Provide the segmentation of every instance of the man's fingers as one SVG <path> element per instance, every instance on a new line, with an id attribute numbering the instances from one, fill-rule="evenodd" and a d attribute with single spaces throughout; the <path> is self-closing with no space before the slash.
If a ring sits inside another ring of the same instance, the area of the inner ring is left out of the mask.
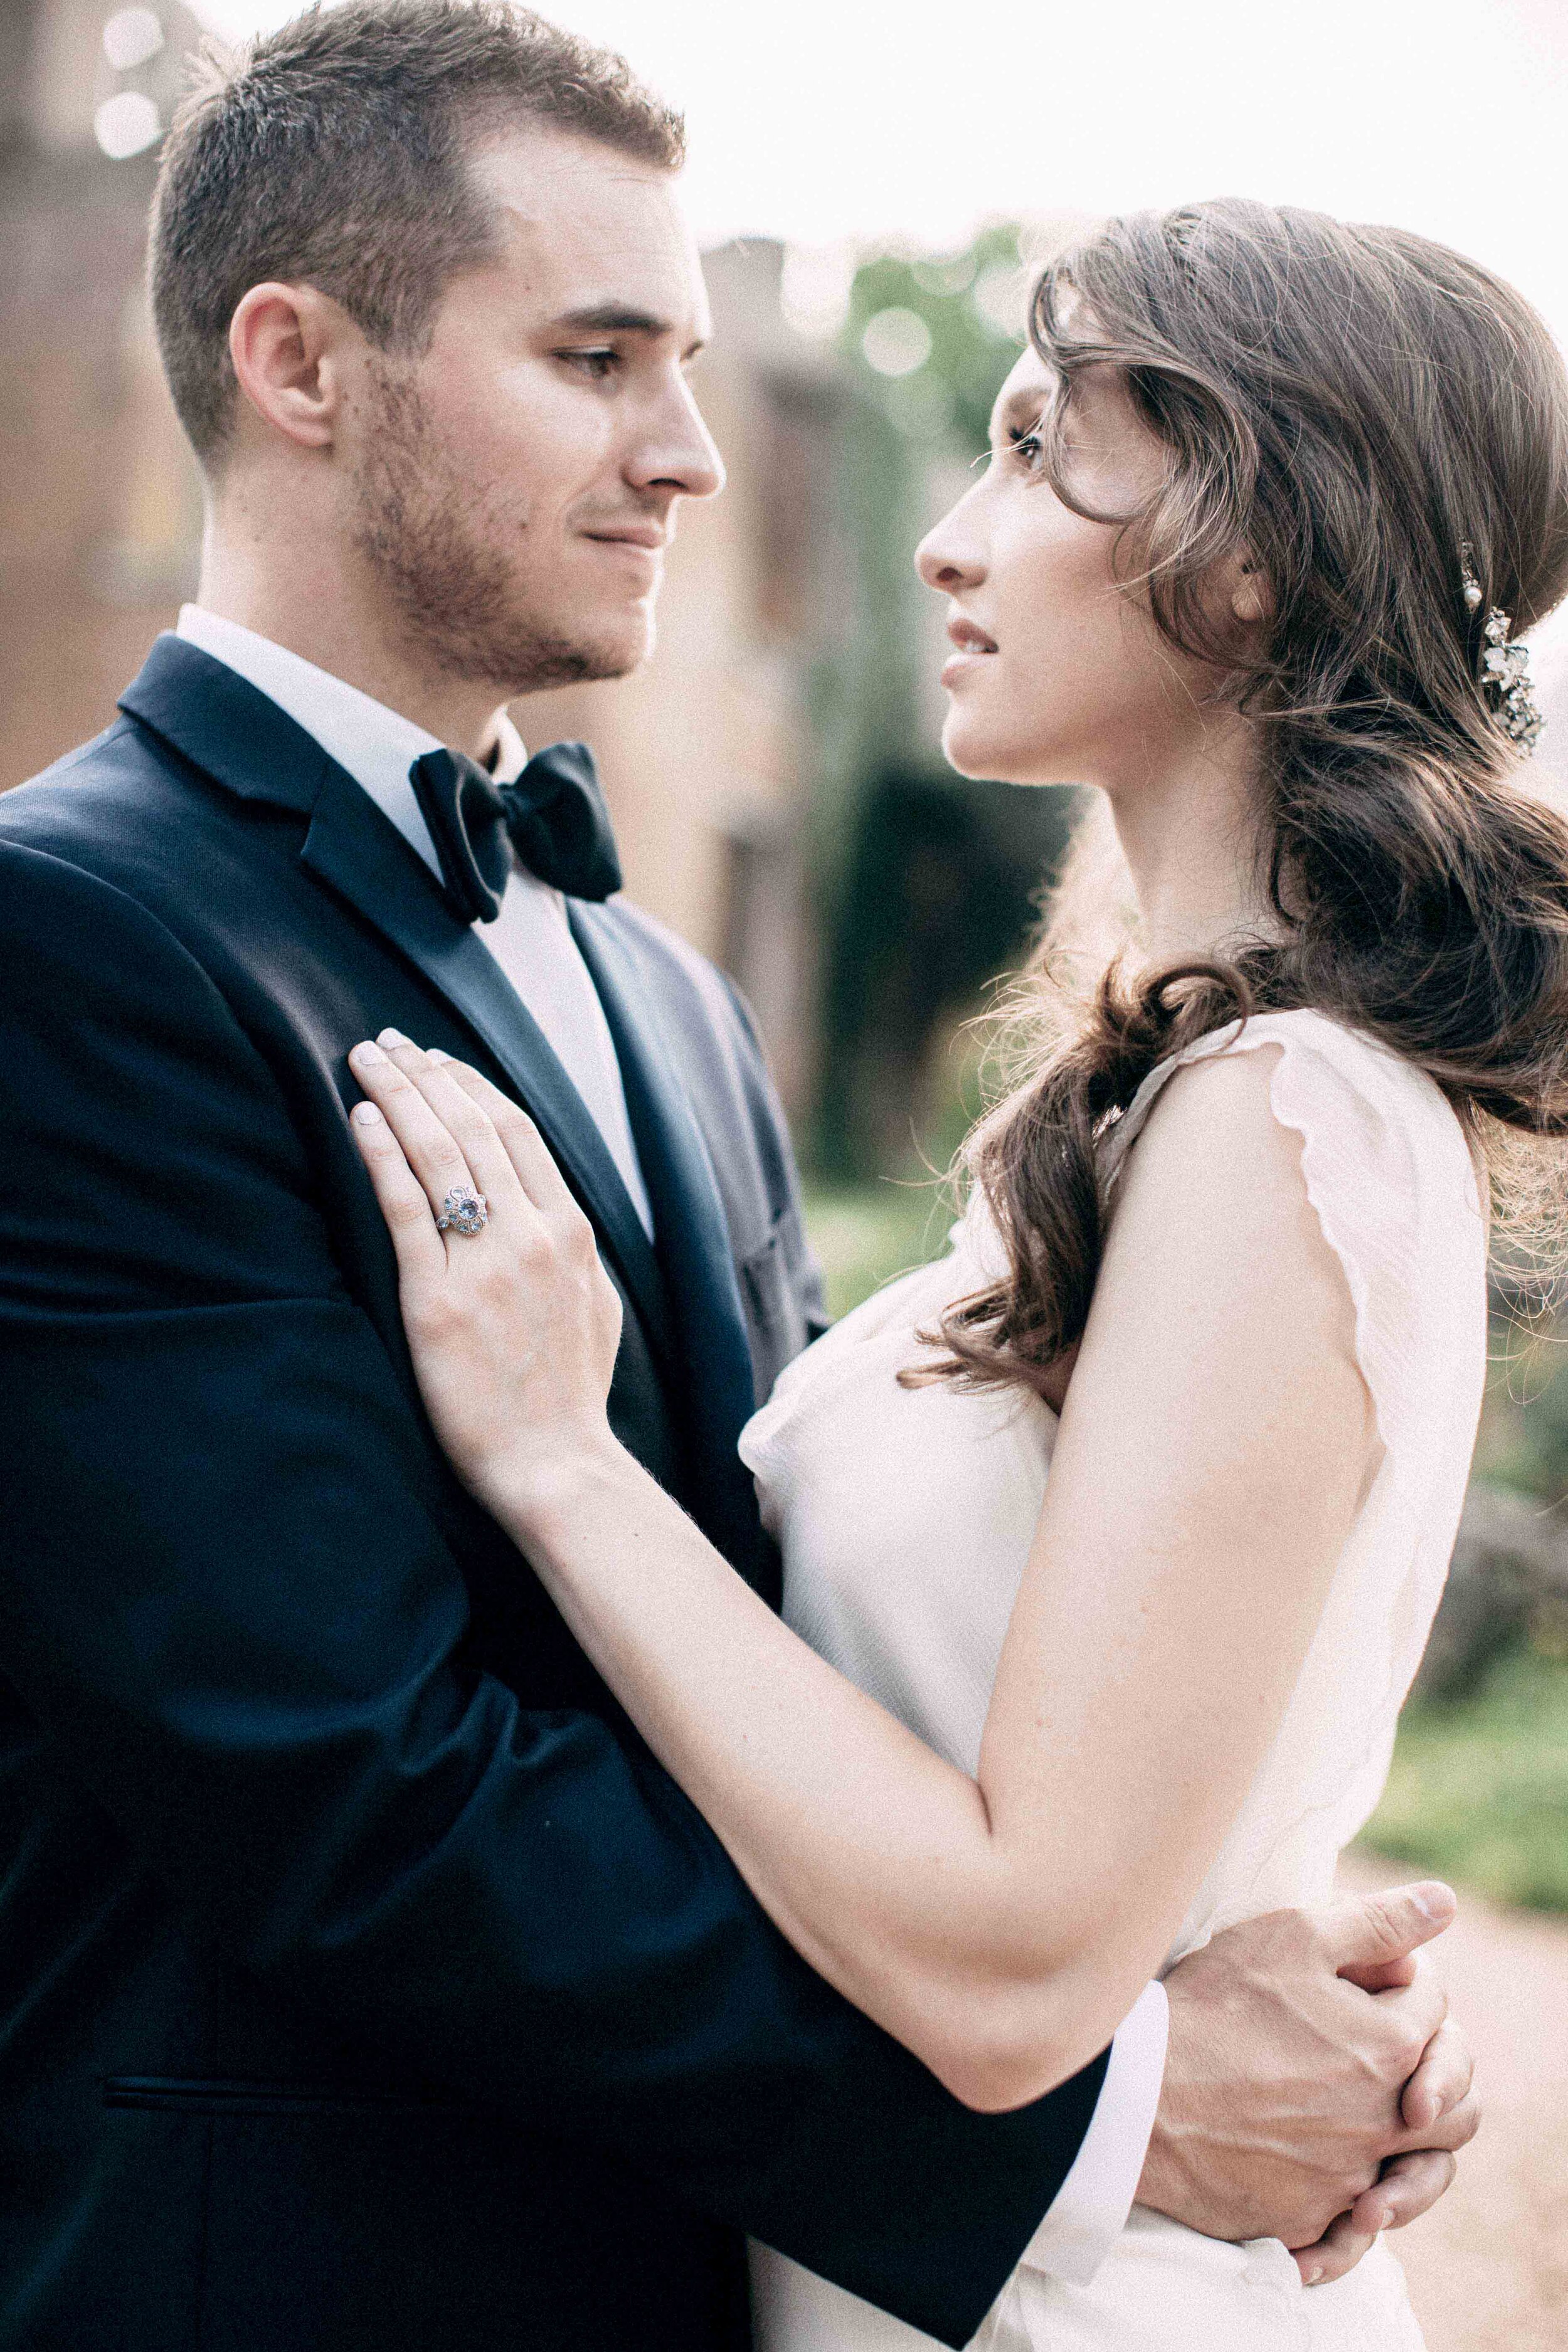
<path id="1" fill-rule="evenodd" d="M 1339 2216 L 1317 2243 L 1295 2251 L 1294 2258 L 1306 2285 L 1323 2284 L 1348 2274 L 1384 2231 L 1402 2228 L 1426 2212 L 1449 2188 L 1458 2171 L 1453 2155 L 1439 2149 L 1426 2149 L 1394 2158 L 1384 2168 L 1381 2179 L 1360 2196 L 1348 2212 Z"/>
<path id="2" fill-rule="evenodd" d="M 1447 2189 L 1458 2173 L 1455 2157 L 1444 2149 L 1424 2149 L 1394 2158 L 1385 2168 L 1382 2179 L 1358 2199 L 1348 2218 L 1352 2229 L 1370 2232 L 1404 2227 L 1427 2211 Z"/>
<path id="3" fill-rule="evenodd" d="M 1338 1972 L 1343 1979 L 1370 1993 L 1378 1993 L 1407 1987 L 1415 1981 L 1420 1961 L 1419 1953 L 1406 1953 L 1394 1959 L 1371 1963 L 1353 1963 L 1342 1967 Z"/>
<path id="4" fill-rule="evenodd" d="M 1347 2274 L 1375 2242 L 1376 2233 L 1357 2226 L 1349 2213 L 1339 2216 L 1318 2242 L 1292 2252 L 1304 2284 L 1309 2286 L 1329 2284 Z"/>
<path id="5" fill-rule="evenodd" d="M 1430 2041 L 1422 2061 L 1407 2083 L 1401 2101 L 1404 2122 L 1413 2130 L 1425 2132 L 1442 2116 L 1458 2107 L 1468 2096 L 1473 2083 L 1474 2060 L 1467 2037 L 1451 2020 L 1446 2020 Z"/>
<path id="6" fill-rule="evenodd" d="M 1451 1924 L 1458 1906 L 1454 1891 L 1444 1883 L 1432 1880 L 1341 1902 L 1322 1916 L 1323 1928 L 1336 1968 L 1342 1973 L 1383 1966 L 1396 1961 L 1441 1933 Z"/>
<path id="7" fill-rule="evenodd" d="M 1385 2028 L 1394 2038 L 1388 2046 L 1388 2061 L 1398 2066 L 1398 2079 L 1389 2084 L 1391 2100 L 1402 2092 L 1405 2084 L 1424 2062 L 1433 2040 L 1446 2021 L 1448 2006 L 1447 1992 L 1431 1967 L 1421 1966 L 1408 1987 L 1377 1995 L 1377 2027 L 1380 2036 Z"/>

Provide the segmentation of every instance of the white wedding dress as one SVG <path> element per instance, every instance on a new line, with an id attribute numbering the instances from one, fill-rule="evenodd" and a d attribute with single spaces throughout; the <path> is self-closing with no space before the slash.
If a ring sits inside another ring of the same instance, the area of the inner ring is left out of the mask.
<path id="1" fill-rule="evenodd" d="M 1184 1922 L 1171 1964 L 1226 1925 L 1281 1906 L 1322 1904 L 1331 1895 L 1337 1855 L 1373 1811 L 1385 1778 L 1397 1715 L 1426 1641 L 1456 1532 L 1480 1406 L 1486 1348 L 1485 1232 L 1475 1170 L 1458 1119 L 1435 1084 L 1383 1048 L 1316 1013 L 1299 1010 L 1218 1031 L 1152 1073 L 1112 1134 L 1110 1178 L 1174 1067 L 1215 1054 L 1279 1047 L 1270 1096 L 1277 1118 L 1301 1137 L 1305 1183 L 1353 1299 L 1356 1351 L 1376 1411 L 1382 1460 L 1337 1569 L 1320 1624 L 1280 1728 Z M 1036 1526 L 1052 1453 L 1056 1417 L 1032 1396 L 897 1384 L 944 1302 L 977 1287 L 996 1265 L 995 1231 L 978 1204 L 955 1231 L 952 1255 L 883 1288 L 791 1366 L 741 1441 L 784 1560 L 786 1618 L 805 1640 L 952 1762 L 973 1772 L 1002 1642 Z M 1422 2341 L 1394 2253 L 1381 2242 L 1344 2281 L 1308 2291 L 1279 2241 L 1225 2244 L 1138 2207 L 1091 2284 L 1079 2288 L 1021 2265 L 973 2340 L 976 2352 L 1420 2352 Z M 752 2258 L 760 2352 L 918 2352 L 931 2340 L 760 2246 Z"/>

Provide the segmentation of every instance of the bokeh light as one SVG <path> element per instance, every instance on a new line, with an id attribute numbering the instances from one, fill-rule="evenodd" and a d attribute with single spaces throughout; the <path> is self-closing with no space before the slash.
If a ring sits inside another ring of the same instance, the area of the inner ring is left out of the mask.
<path id="1" fill-rule="evenodd" d="M 162 127 L 156 103 L 148 96 L 139 91 L 122 90 L 102 102 L 94 113 L 94 133 L 100 149 L 112 160 L 124 160 L 143 152 L 158 139 Z"/>
<path id="2" fill-rule="evenodd" d="M 151 60 L 164 46 L 164 32 L 159 17 L 149 6 L 132 5 L 119 10 L 110 16 L 103 28 L 102 46 L 107 60 L 117 72 L 129 72 Z"/>
<path id="3" fill-rule="evenodd" d="M 925 364 L 932 351 L 931 332 L 925 320 L 913 310 L 894 307 L 880 310 L 869 320 L 862 334 L 861 350 L 868 363 L 878 374 L 895 379 L 912 374 Z"/>

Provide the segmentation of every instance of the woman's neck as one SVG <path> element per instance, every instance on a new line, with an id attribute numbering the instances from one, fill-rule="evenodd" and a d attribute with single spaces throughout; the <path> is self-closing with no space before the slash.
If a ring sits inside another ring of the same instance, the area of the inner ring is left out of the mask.
<path id="1" fill-rule="evenodd" d="M 1142 960 L 1160 962 L 1215 953 L 1268 926 L 1268 908 L 1258 880 L 1259 847 L 1256 810 L 1256 738 L 1251 725 L 1238 720 L 1217 736 L 1209 731 L 1197 753 L 1108 792 L 1115 827 L 1130 874 L 1139 912 L 1133 940 Z"/>

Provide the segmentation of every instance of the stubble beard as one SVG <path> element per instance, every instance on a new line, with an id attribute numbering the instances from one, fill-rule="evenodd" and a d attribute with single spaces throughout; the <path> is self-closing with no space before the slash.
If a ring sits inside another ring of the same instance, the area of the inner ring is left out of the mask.
<path id="1" fill-rule="evenodd" d="M 621 646 L 597 646 L 562 634 L 539 613 L 519 574 L 518 551 L 526 545 L 527 519 L 466 480 L 410 376 L 385 365 L 374 373 L 376 414 L 354 485 L 353 547 L 386 596 L 405 652 L 437 676 L 495 686 L 509 698 L 557 686 L 624 676 L 642 656 Z"/>

